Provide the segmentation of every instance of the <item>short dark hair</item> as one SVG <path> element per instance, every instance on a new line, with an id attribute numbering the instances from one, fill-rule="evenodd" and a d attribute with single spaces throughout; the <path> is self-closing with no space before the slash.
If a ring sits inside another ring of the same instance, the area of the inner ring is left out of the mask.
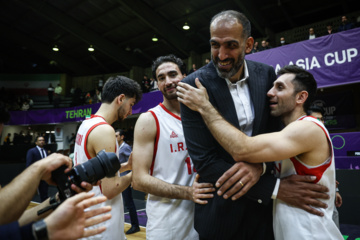
<path id="1" fill-rule="evenodd" d="M 136 101 L 137 102 L 141 100 L 142 94 L 140 85 L 138 83 L 131 79 L 126 77 L 117 75 L 118 76 L 113 76 L 108 79 L 104 85 L 104 86 L 102 90 L 102 102 L 105 103 L 112 103 L 115 98 L 121 94 L 123 94 L 127 97 L 131 98 L 135 97 Z"/>
<path id="2" fill-rule="evenodd" d="M 318 105 L 314 104 L 312 104 L 309 108 L 307 112 L 307 115 L 311 115 L 313 112 L 320 113 L 323 117 L 325 112 L 324 108 Z"/>
<path id="3" fill-rule="evenodd" d="M 174 55 L 172 54 L 164 56 L 162 56 L 159 57 L 153 62 L 152 67 L 152 72 L 153 76 L 157 81 L 156 71 L 158 67 L 162 64 L 166 62 L 170 62 L 175 63 L 178 67 L 182 74 L 184 74 L 186 73 L 185 66 L 182 60 Z"/>
<path id="4" fill-rule="evenodd" d="M 225 16 L 223 17 L 226 18 L 234 18 L 242 25 L 243 29 L 243 33 L 246 39 L 251 36 L 251 24 L 247 17 L 242 13 L 234 10 L 225 10 L 213 16 L 210 22 L 210 27 L 213 22 L 213 21 L 219 17 Z"/>
<path id="5" fill-rule="evenodd" d="M 126 137 L 127 132 L 123 129 L 117 129 L 116 128 L 115 133 L 119 132 L 119 136 L 125 135 L 124 136 L 125 139 Z"/>
<path id="6" fill-rule="evenodd" d="M 293 80 L 292 81 L 294 85 L 294 92 L 295 94 L 300 92 L 304 90 L 308 92 L 308 97 L 303 106 L 306 113 L 310 106 L 310 104 L 314 101 L 316 94 L 317 89 L 317 85 L 316 81 L 311 73 L 298 66 L 294 65 L 289 65 L 284 67 L 278 71 L 278 76 L 288 73 L 295 74 L 295 76 Z"/>
<path id="7" fill-rule="evenodd" d="M 0 123 L 4 124 L 8 122 L 10 119 L 10 114 L 4 107 L 0 107 Z"/>
<path id="8" fill-rule="evenodd" d="M 38 135 L 37 137 L 36 135 L 35 142 L 36 142 L 39 140 L 37 139 L 41 137 L 44 138 L 45 141 L 45 139 L 42 135 Z M 49 137 L 50 137 L 50 136 L 49 135 Z"/>

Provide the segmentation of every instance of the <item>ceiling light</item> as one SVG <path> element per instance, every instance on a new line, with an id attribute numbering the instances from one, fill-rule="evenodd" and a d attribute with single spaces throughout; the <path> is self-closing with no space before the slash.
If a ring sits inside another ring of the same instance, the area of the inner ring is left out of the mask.
<path id="1" fill-rule="evenodd" d="M 152 39 L 152 41 L 157 42 L 158 40 L 158 39 L 155 34 Z"/>
<path id="2" fill-rule="evenodd" d="M 189 30 L 190 28 L 190 27 L 186 22 L 183 27 L 184 30 Z"/>
<path id="3" fill-rule="evenodd" d="M 58 50 L 59 52 L 59 49 L 57 45 L 54 45 L 53 49 L 52 47 L 52 50 L 57 52 Z"/>
<path id="4" fill-rule="evenodd" d="M 95 50 L 93 46 L 94 45 L 90 45 L 88 49 L 88 51 L 93 52 Z"/>

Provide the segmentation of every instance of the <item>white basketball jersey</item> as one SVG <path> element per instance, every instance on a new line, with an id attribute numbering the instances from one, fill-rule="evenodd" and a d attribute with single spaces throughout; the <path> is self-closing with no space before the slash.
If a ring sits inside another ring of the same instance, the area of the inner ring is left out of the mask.
<path id="1" fill-rule="evenodd" d="M 112 199 L 100 204 L 93 206 L 88 209 L 93 209 L 98 208 L 104 206 L 112 206 L 111 212 L 112 218 L 106 222 L 95 225 L 95 227 L 102 226 L 100 225 L 106 226 L 107 230 L 100 234 L 86 238 L 87 239 L 112 240 L 116 239 L 125 240 L 124 227 L 124 211 L 123 207 L 122 194 L 118 194 L 117 196 Z M 96 127 L 103 124 L 109 124 L 100 116 L 93 115 L 91 118 L 84 121 L 83 122 L 78 130 L 76 138 L 74 155 L 74 159 L 75 165 L 81 164 L 91 159 L 86 147 L 88 137 L 91 131 Z M 93 186 L 93 189 L 89 192 L 94 192 L 95 196 L 103 196 L 101 190 L 101 186 Z M 116 150 L 117 153 L 117 147 Z"/>
<path id="2" fill-rule="evenodd" d="M 273 215 L 273 222 L 275 238 L 277 240 L 286 240 L 290 239 L 295 240 L 311 239 L 328 240 L 338 240 L 343 238 L 332 218 L 334 208 L 335 194 L 335 168 L 333 148 L 329 134 L 324 125 L 314 117 L 307 116 L 297 119 L 302 120 L 311 121 L 321 127 L 327 137 L 331 150 L 331 155 L 327 161 L 317 166 L 309 166 L 296 157 L 276 162 L 276 175 L 281 178 L 294 174 L 303 175 L 311 175 L 317 177 L 315 183 L 328 187 L 329 191 L 330 199 L 326 200 L 320 199 L 319 200 L 327 204 L 329 207 L 325 209 L 315 208 L 324 213 L 323 217 L 316 216 L 296 207 L 291 206 L 277 198 L 274 202 Z"/>
<path id="3" fill-rule="evenodd" d="M 148 111 L 155 117 L 157 129 L 153 160 L 150 170 L 151 175 L 168 183 L 187 186 L 191 186 L 196 174 L 195 170 L 187 150 L 180 117 L 170 112 L 162 103 Z M 187 200 L 164 198 L 149 194 L 147 201 L 146 210 L 148 218 L 146 232 L 146 238 L 153 240 L 190 240 L 199 238 L 197 233 L 194 228 L 194 202 Z"/>

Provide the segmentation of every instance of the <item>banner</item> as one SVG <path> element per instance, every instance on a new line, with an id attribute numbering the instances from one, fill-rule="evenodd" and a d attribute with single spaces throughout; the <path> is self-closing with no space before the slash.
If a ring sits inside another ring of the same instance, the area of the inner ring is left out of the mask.
<path id="1" fill-rule="evenodd" d="M 345 91 L 339 92 L 327 94 L 318 95 L 313 104 L 323 107 L 325 111 L 324 115 L 325 125 L 328 130 L 335 130 L 356 128 L 356 121 L 355 114 L 356 116 L 355 108 L 353 102 L 353 91 Z"/>
<path id="2" fill-rule="evenodd" d="M 331 139 L 333 144 L 335 159 L 335 165 L 337 169 L 351 169 L 360 170 L 360 132 L 349 132 L 347 133 L 336 133 L 330 134 Z"/>
<path id="3" fill-rule="evenodd" d="M 360 82 L 360 46 L 359 42 L 360 36 L 360 28 L 349 30 L 313 39 L 295 43 L 267 50 L 252 54 L 246 55 L 246 59 L 264 63 L 273 66 L 276 72 L 281 68 L 287 65 L 292 65 L 294 64 L 304 68 L 313 74 L 317 82 L 319 88 L 341 85 Z"/>
<path id="4" fill-rule="evenodd" d="M 95 103 L 97 104 L 86 105 L 66 108 L 46 109 L 39 110 L 19 111 L 10 111 L 11 118 L 7 125 L 21 125 L 44 124 L 50 124 L 68 122 L 78 122 L 84 120 L 86 117 L 96 113 L 100 107 L 101 103 Z M 132 114 L 136 114 L 144 112 L 153 107 L 154 107 L 164 100 L 161 91 L 155 91 L 149 93 L 143 94 L 143 99 L 133 106 Z"/>

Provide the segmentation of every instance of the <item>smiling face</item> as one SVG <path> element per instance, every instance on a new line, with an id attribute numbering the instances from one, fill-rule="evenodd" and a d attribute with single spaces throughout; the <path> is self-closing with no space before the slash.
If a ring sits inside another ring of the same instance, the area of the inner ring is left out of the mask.
<path id="1" fill-rule="evenodd" d="M 165 99 L 170 100 L 177 99 L 176 89 L 178 82 L 179 82 L 183 79 L 183 75 L 182 75 L 178 65 L 172 62 L 165 62 L 158 66 L 156 70 L 156 76 L 158 83 L 158 87 L 160 91 L 161 91 Z"/>
<path id="2" fill-rule="evenodd" d="M 211 56 L 215 67 L 219 76 L 223 78 L 226 78 L 233 82 L 239 80 L 240 76 L 242 75 L 245 52 L 248 53 L 251 51 L 254 40 L 250 37 L 245 39 L 243 32 L 243 28 L 241 24 L 234 18 L 226 19 L 220 17 L 213 21 L 210 27 L 210 31 L 211 37 L 210 41 L 211 49 Z"/>
<path id="3" fill-rule="evenodd" d="M 285 115 L 288 113 L 292 112 L 296 105 L 296 97 L 294 85 L 292 81 L 296 75 L 291 73 L 287 73 L 282 75 L 274 82 L 274 86 L 269 90 L 267 94 L 270 99 L 270 107 L 271 115 L 276 117 Z"/>

